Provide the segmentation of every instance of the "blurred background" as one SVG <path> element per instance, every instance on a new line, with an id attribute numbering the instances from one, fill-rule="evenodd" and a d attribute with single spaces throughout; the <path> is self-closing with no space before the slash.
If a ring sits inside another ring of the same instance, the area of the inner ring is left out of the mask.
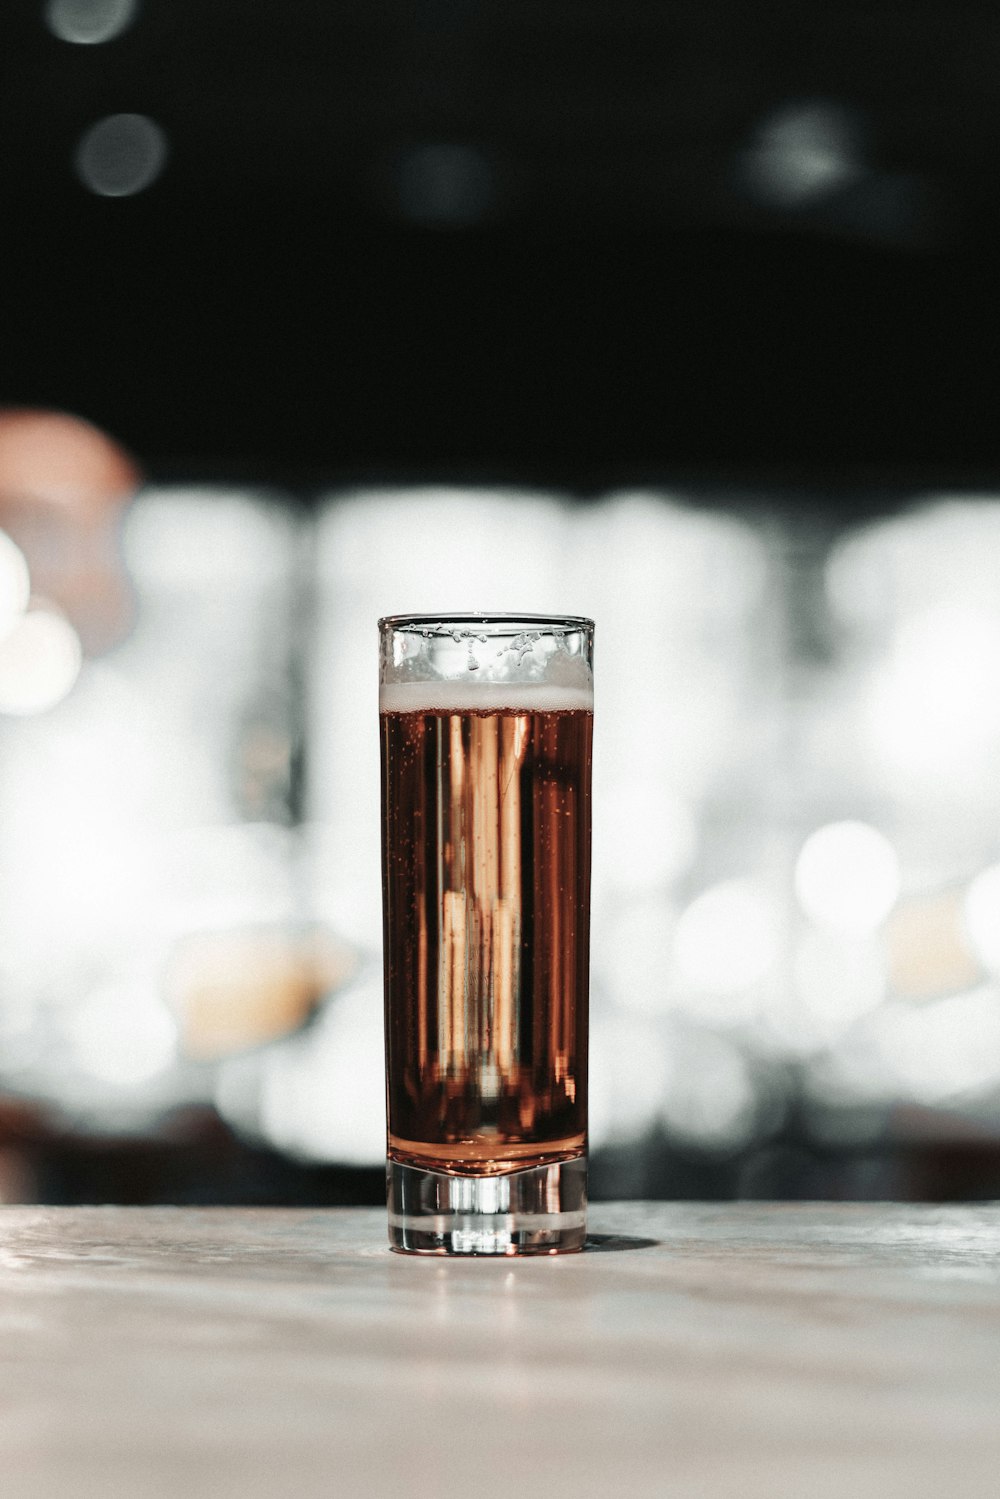
<path id="1" fill-rule="evenodd" d="M 962 1199 L 1000 1196 L 1000 380 L 996 358 L 1000 17 L 974 3 L 738 5 L 731 0 L 405 0 L 236 4 L 236 0 L 7 0 L 0 23 L 7 70 L 0 115 L 0 1199 L 11 1202 L 378 1203 L 384 1194 L 375 620 L 381 612 L 494 607 L 592 614 L 598 622 L 591 1104 L 594 1196 Z"/>

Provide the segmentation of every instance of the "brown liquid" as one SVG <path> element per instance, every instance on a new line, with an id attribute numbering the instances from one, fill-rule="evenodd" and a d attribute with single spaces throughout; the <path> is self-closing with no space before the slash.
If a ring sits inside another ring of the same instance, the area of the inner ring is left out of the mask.
<path id="1" fill-rule="evenodd" d="M 591 712 L 583 711 L 526 712 L 506 710 L 473 713 L 419 712 L 381 714 L 386 1031 L 390 1157 L 396 1161 L 459 1174 L 497 1173 L 576 1157 L 585 1149 L 589 948 Z"/>

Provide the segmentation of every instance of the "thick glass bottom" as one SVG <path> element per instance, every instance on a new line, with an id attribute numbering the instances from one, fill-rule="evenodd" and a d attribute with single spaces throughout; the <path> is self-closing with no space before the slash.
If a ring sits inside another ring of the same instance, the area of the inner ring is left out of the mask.
<path id="1" fill-rule="evenodd" d="M 389 1241 L 392 1250 L 414 1254 L 506 1256 L 567 1253 L 582 1250 L 585 1242 L 587 1173 L 586 1157 L 581 1157 L 494 1176 L 449 1175 L 388 1160 L 387 1179 Z"/>

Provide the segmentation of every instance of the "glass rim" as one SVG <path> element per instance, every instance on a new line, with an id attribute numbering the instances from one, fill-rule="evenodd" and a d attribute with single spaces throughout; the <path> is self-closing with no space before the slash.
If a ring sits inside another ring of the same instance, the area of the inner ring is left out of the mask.
<path id="1" fill-rule="evenodd" d="M 519 633 L 523 630 L 552 629 L 594 631 L 594 620 L 587 617 L 562 614 L 516 613 L 493 611 L 476 612 L 462 612 L 394 614 L 380 618 L 378 624 L 380 632 L 415 630 L 431 634 L 450 635 L 456 627 L 462 626 L 495 634 Z"/>

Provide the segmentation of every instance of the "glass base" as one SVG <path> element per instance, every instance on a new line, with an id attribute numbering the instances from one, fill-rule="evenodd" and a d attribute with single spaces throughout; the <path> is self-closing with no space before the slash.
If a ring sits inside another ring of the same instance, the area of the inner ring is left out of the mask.
<path id="1" fill-rule="evenodd" d="M 584 1248 L 586 1229 L 587 1162 L 584 1156 L 551 1164 L 490 1176 L 451 1175 L 389 1161 L 387 1167 L 389 1243 L 393 1250 L 414 1254 L 506 1256 L 576 1252 Z"/>

